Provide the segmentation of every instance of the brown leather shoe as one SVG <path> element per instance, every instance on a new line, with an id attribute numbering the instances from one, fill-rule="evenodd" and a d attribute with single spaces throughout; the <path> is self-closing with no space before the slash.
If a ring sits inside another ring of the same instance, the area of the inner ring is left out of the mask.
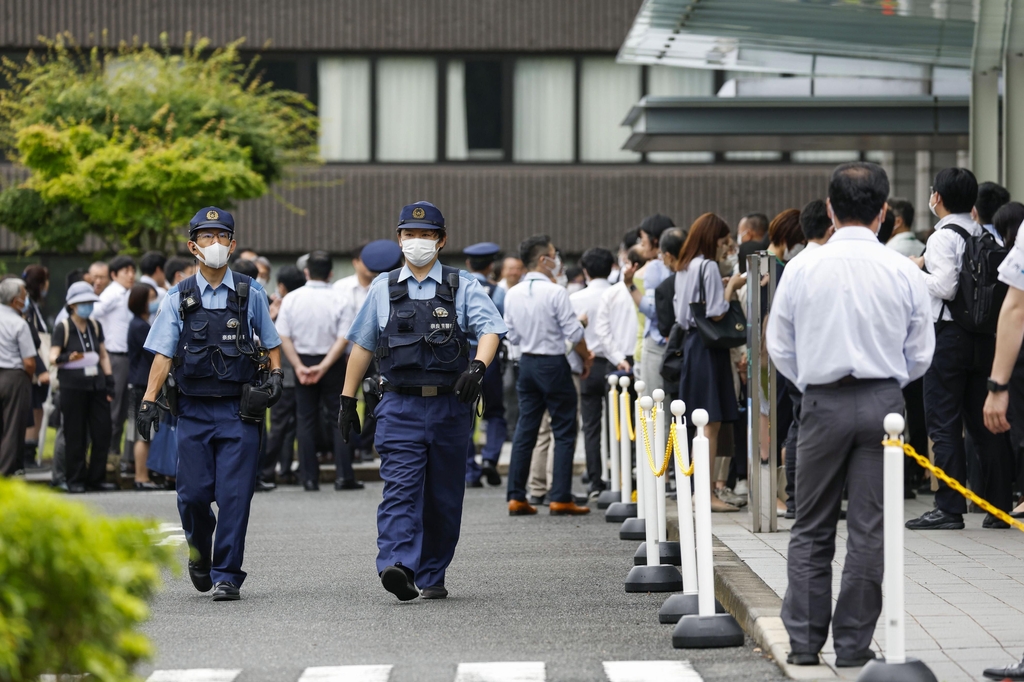
<path id="1" fill-rule="evenodd" d="M 512 499 L 508 504 L 509 516 L 535 515 L 537 513 L 537 509 L 524 501 Z"/>
<path id="2" fill-rule="evenodd" d="M 550 502 L 549 509 L 551 515 L 584 515 L 590 513 L 590 508 L 585 506 L 580 506 L 573 502 Z"/>

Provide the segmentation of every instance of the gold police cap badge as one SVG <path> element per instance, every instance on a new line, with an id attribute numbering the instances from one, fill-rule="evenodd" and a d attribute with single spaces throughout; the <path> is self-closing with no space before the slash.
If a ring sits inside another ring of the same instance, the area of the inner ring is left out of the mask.
<path id="1" fill-rule="evenodd" d="M 425 212 L 423 208 L 415 208 L 412 213 L 413 218 L 418 219 L 423 219 L 425 216 Z"/>
<path id="2" fill-rule="evenodd" d="M 214 210 L 211 210 L 207 212 L 206 217 L 208 220 L 216 220 L 220 217 L 219 216 L 218 212 Z"/>

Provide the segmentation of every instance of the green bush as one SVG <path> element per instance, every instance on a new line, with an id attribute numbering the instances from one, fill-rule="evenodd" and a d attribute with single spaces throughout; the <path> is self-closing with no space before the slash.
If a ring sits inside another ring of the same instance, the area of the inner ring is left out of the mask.
<path id="1" fill-rule="evenodd" d="M 161 583 L 161 568 L 179 568 L 173 548 L 160 544 L 155 522 L 131 518 L 109 518 L 82 504 L 70 502 L 45 489 L 0 478 L 0 682 L 34 681 L 43 673 L 60 674 L 89 673 L 102 682 L 137 680 L 131 670 L 138 661 L 148 659 L 153 651 L 148 639 L 135 628 L 149 617 L 148 603 Z"/>

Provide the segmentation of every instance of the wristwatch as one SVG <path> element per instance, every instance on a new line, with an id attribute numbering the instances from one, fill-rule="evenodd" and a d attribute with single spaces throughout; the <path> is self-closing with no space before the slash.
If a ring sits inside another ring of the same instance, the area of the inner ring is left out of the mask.
<path id="1" fill-rule="evenodd" d="M 987 380 L 987 389 L 989 392 L 996 393 L 1004 392 L 1008 390 L 1010 384 L 1000 384 L 990 377 Z"/>
<path id="2" fill-rule="evenodd" d="M 630 292 L 634 292 L 637 291 L 637 288 L 635 284 L 630 284 L 628 288 Z"/>

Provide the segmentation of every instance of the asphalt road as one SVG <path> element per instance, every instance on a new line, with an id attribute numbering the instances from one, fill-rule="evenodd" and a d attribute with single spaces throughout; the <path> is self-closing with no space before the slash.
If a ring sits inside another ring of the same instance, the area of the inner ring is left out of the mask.
<path id="1" fill-rule="evenodd" d="M 550 517 L 544 507 L 536 517 L 507 517 L 502 489 L 467 490 L 462 539 L 447 578 L 449 600 L 400 603 L 381 587 L 375 569 L 375 511 L 383 484 L 372 483 L 363 491 L 306 493 L 291 486 L 255 496 L 244 563 L 248 573 L 240 602 L 215 603 L 193 589 L 186 573 L 170 578 L 156 600 L 145 630 L 157 647 L 156 659 L 139 671 L 145 676 L 155 669 L 233 668 L 243 670 L 236 682 L 294 682 L 311 666 L 391 664 L 391 682 L 452 682 L 460 662 L 538 661 L 546 664 L 546 679 L 553 682 L 604 680 L 603 661 L 689 661 L 705 681 L 753 682 L 784 679 L 775 664 L 756 653 L 750 639 L 743 648 L 714 650 L 674 650 L 671 645 L 671 626 L 658 624 L 657 612 L 666 595 L 624 593 L 623 584 L 637 543 L 618 540 L 617 526 L 605 522 L 600 512 L 581 518 Z M 120 492 L 78 497 L 109 513 L 146 515 L 180 528 L 173 493 Z"/>

